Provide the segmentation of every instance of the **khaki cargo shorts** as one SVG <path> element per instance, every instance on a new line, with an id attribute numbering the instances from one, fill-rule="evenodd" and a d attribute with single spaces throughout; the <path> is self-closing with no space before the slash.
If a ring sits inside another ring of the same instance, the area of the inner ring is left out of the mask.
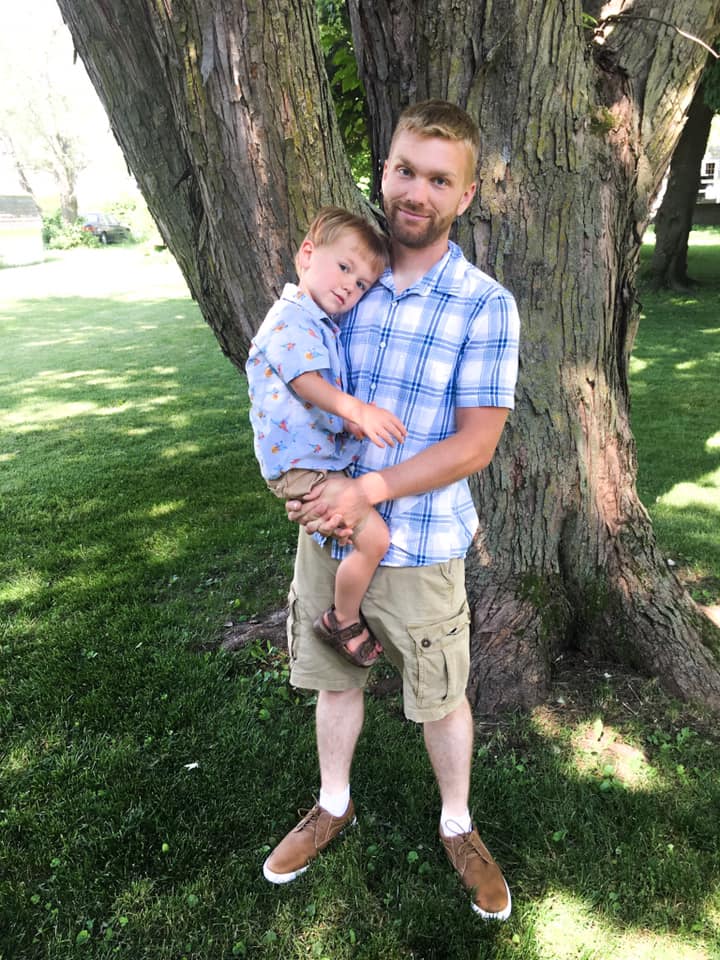
<path id="1" fill-rule="evenodd" d="M 384 654 L 402 674 L 404 711 L 407 718 L 417 722 L 439 720 L 463 703 L 469 672 L 469 610 L 466 598 L 463 559 L 454 559 L 444 563 L 420 567 L 378 567 L 362 605 L 362 610 L 371 630 L 384 647 Z M 312 624 L 319 612 L 332 606 L 335 572 L 339 563 L 330 556 L 330 541 L 322 548 L 301 528 L 299 535 L 294 577 L 289 596 L 288 639 L 291 672 L 289 681 L 296 687 L 315 690 L 341 691 L 365 687 L 371 670 L 352 665 L 314 635 Z"/>

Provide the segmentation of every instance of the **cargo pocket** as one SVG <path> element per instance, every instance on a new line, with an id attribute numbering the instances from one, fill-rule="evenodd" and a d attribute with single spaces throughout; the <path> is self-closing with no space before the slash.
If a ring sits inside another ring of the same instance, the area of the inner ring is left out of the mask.
<path id="1" fill-rule="evenodd" d="M 413 686 L 417 705 L 421 707 L 458 699 L 464 694 L 468 678 L 469 664 L 469 610 L 466 604 L 458 615 L 430 624 L 408 624 L 407 628 L 415 646 L 416 676 Z"/>
<path id="2" fill-rule="evenodd" d="M 297 641 L 299 632 L 299 627 L 297 621 L 297 612 L 298 598 L 294 585 L 291 584 L 288 596 L 288 615 L 286 625 L 288 652 L 290 663 L 294 663 L 297 659 L 298 653 L 298 645 Z"/>

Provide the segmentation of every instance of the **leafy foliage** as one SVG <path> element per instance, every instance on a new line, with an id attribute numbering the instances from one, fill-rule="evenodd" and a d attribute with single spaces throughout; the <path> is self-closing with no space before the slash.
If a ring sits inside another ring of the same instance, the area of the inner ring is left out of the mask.
<path id="1" fill-rule="evenodd" d="M 79 222 L 70 224 L 63 218 L 61 210 L 57 209 L 54 213 L 43 217 L 43 243 L 47 248 L 56 249 L 68 249 L 80 246 L 96 246 L 97 242 L 93 235 L 84 231 Z"/>
<path id="2" fill-rule="evenodd" d="M 343 0 L 317 0 L 317 8 L 320 30 L 320 40 L 334 103 L 343 139 L 349 155 L 354 178 L 360 186 L 368 185 L 371 175 L 371 158 L 367 128 L 367 109 L 365 91 L 357 69 L 348 14 Z"/>
<path id="3" fill-rule="evenodd" d="M 714 59 L 706 68 L 704 72 L 702 81 L 703 85 L 704 98 L 707 105 L 716 112 L 720 112 L 720 60 Z"/>

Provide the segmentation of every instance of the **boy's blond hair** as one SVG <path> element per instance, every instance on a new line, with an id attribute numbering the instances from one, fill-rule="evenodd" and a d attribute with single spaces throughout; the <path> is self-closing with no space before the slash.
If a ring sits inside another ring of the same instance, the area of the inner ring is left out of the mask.
<path id="1" fill-rule="evenodd" d="M 456 105 L 442 99 L 430 99 L 409 106 L 402 113 L 395 128 L 390 148 L 391 153 L 398 133 L 409 132 L 421 137 L 435 137 L 464 143 L 468 150 L 469 162 L 468 183 L 474 180 L 480 149 L 480 132 L 478 126 L 466 111 Z"/>
<path id="2" fill-rule="evenodd" d="M 303 243 L 309 240 L 315 246 L 319 247 L 331 245 L 347 232 L 352 232 L 366 252 L 372 265 L 380 275 L 389 264 L 389 244 L 387 238 L 367 220 L 342 208 L 331 206 L 327 206 L 320 209 L 309 226 Z M 294 260 L 299 276 L 301 272 L 299 263 L 300 251 L 299 249 Z"/>

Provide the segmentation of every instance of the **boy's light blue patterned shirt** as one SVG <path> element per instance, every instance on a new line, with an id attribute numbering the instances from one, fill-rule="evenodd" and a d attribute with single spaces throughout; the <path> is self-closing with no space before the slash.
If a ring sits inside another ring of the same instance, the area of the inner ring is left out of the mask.
<path id="1" fill-rule="evenodd" d="M 280 298 L 271 308 L 253 339 L 246 366 L 251 404 L 250 419 L 254 434 L 255 453 L 265 479 L 275 479 L 293 467 L 321 470 L 344 470 L 357 452 L 359 443 L 344 433 L 342 418 L 324 411 L 301 399 L 288 384 L 300 374 L 318 370 L 326 380 L 340 389 L 344 389 L 344 365 L 338 342 L 339 328 L 308 295 L 301 293 L 295 284 L 286 284 Z"/>
<path id="2" fill-rule="evenodd" d="M 404 444 L 382 448 L 364 441 L 358 459 L 349 470 L 352 475 L 379 470 L 404 460 L 454 433 L 456 407 L 513 407 L 518 365 L 519 319 L 513 296 L 498 283 L 466 260 L 458 246 L 450 241 L 448 252 L 425 276 L 398 295 L 389 269 L 343 320 L 341 335 L 347 371 L 347 390 L 361 400 L 389 409 L 403 421 L 409 432 Z M 377 508 L 390 527 L 391 546 L 382 563 L 391 566 L 420 566 L 465 556 L 479 522 L 466 479 L 424 494 L 379 504 Z M 333 555 L 339 558 L 346 552 L 333 541 Z"/>

